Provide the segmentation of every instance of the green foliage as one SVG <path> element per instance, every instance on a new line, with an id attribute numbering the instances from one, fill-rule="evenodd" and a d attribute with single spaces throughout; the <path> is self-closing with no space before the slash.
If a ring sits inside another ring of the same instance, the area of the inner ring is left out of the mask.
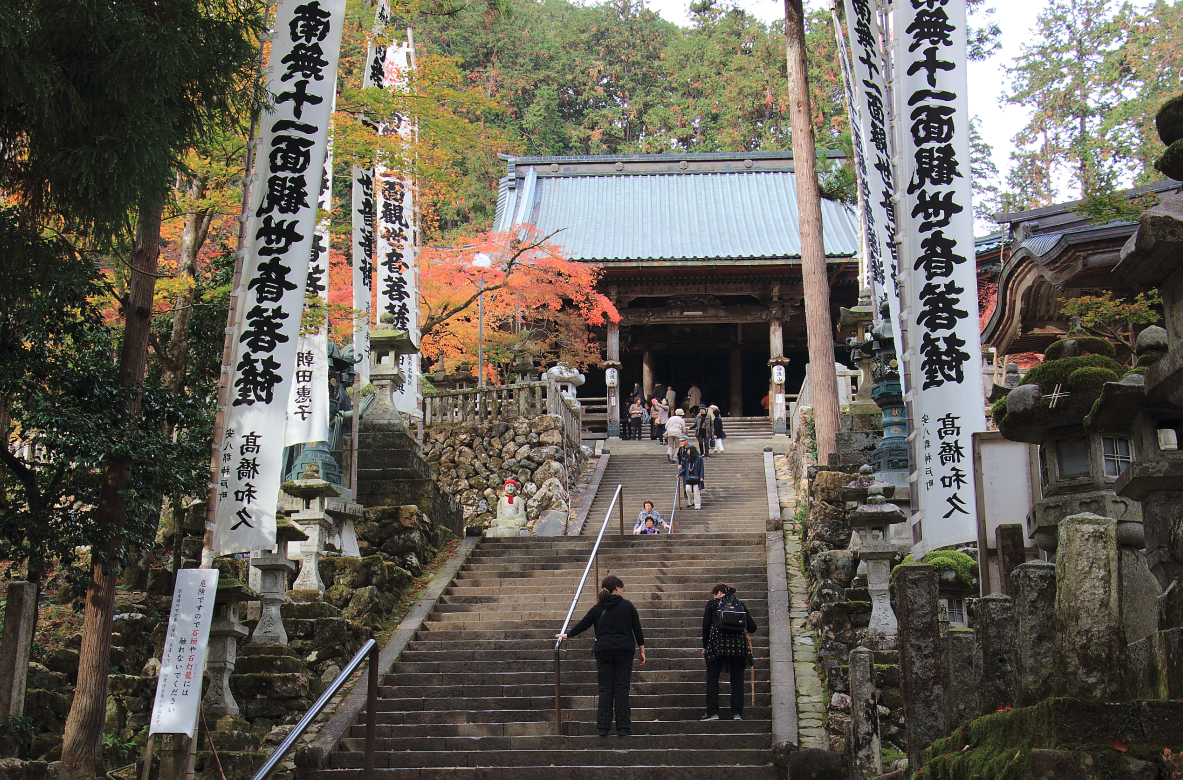
<path id="1" fill-rule="evenodd" d="M 1022 380 L 1024 384 L 1038 384 L 1044 393 L 1051 392 L 1057 384 L 1066 386 L 1071 389 L 1070 378 L 1077 369 L 1090 367 L 1104 368 L 1115 373 L 1122 370 L 1122 365 L 1112 358 L 1105 355 L 1087 354 L 1079 356 L 1048 361 L 1033 367 L 1025 374 Z"/>
<path id="2" fill-rule="evenodd" d="M 22 217 L 38 220 L 54 216 L 67 228 L 108 237 L 126 229 L 127 214 L 150 202 L 171 183 L 188 147 L 249 108 L 255 83 L 249 77 L 257 57 L 257 38 L 263 27 L 263 2 L 224 3 L 201 0 L 30 0 L 8 11 L 0 36 L 0 188 L 20 194 Z"/>
<path id="3" fill-rule="evenodd" d="M 1133 299 L 1114 299 L 1111 291 L 1099 296 L 1083 296 L 1068 299 L 1060 298 L 1062 315 L 1068 317 L 1079 317 L 1081 327 L 1088 332 L 1100 337 L 1120 343 L 1129 355 L 1133 355 L 1137 334 L 1146 326 L 1158 322 L 1160 316 L 1156 310 L 1162 306 L 1162 299 L 1158 289 L 1137 294 Z"/>
<path id="4" fill-rule="evenodd" d="M 1134 211 L 1113 193 L 1125 181 L 1141 184 L 1162 179 L 1152 165 L 1163 149 L 1152 122 L 1158 107 L 1178 93 L 1183 64 L 1183 5 L 1158 0 L 1148 5 L 1120 4 L 1114 0 L 1051 0 L 1037 18 L 1033 38 L 1008 70 L 1012 81 L 1008 100 L 1029 110 L 1030 119 L 1014 138 L 1017 147 L 1007 185 L 1010 211 L 1048 205 L 1062 198 L 1056 183 L 1066 177 L 1076 186 L 1083 201 L 1081 210 L 1100 220 L 1129 219 Z"/>
<path id="5" fill-rule="evenodd" d="M 138 751 L 139 747 L 134 740 L 123 740 L 118 735 L 110 734 L 102 734 L 102 742 L 110 751 L 113 757 L 118 761 L 123 762 L 132 759 Z"/>
<path id="6" fill-rule="evenodd" d="M 937 571 L 954 571 L 957 575 L 957 579 L 966 587 L 974 586 L 978 573 L 978 562 L 968 554 L 953 550 L 935 550 L 925 555 L 921 562 L 931 566 Z M 916 564 L 910 552 L 901 562 L 900 566 Z"/>
<path id="7" fill-rule="evenodd" d="M 1067 386 L 1071 392 L 1077 393 L 1095 390 L 1099 391 L 1103 384 L 1117 381 L 1119 375 L 1116 371 L 1103 367 L 1096 366 L 1079 368 L 1069 374 Z"/>
<path id="8" fill-rule="evenodd" d="M 996 425 L 1000 423 L 1002 419 L 1006 414 L 1006 397 L 1004 396 L 993 403 L 990 409 L 990 416 Z"/>
<path id="9" fill-rule="evenodd" d="M 41 730 L 36 726 L 34 717 L 18 715 L 12 715 L 7 721 L 0 725 L 0 740 L 10 747 L 17 747 L 23 749 L 27 749 Z"/>
<path id="10" fill-rule="evenodd" d="M 119 388 L 117 375 L 118 331 L 105 323 L 96 303 L 104 281 L 95 266 L 60 240 L 42 239 L 19 226 L 15 213 L 0 210 L 0 253 L 7 261 L 0 269 L 0 394 L 10 418 L 9 447 L 0 448 L 0 475 L 6 491 L 0 499 L 0 556 L 16 562 L 29 561 L 29 579 L 39 582 L 52 559 L 59 559 L 76 586 L 85 584 L 91 572 L 80 558 L 80 547 L 92 546 L 93 561 L 115 566 L 152 541 L 161 497 L 201 492 L 206 484 L 211 396 L 174 396 L 150 380 L 140 387 Z M 123 496 L 128 513 L 122 528 L 100 523 L 97 511 L 107 460 L 124 458 L 131 463 L 131 479 Z M 135 417 L 117 424 L 114 417 L 138 394 L 141 409 Z M 161 432 L 166 421 L 177 428 L 175 439 Z"/>
<path id="11" fill-rule="evenodd" d="M 1116 358 L 1116 348 L 1112 343 L 1103 338 L 1070 334 L 1069 338 L 1059 340 L 1048 347 L 1044 354 L 1044 361 L 1061 359 L 1071 340 L 1073 350 L 1080 353 L 1102 355 L 1112 358 Z"/>

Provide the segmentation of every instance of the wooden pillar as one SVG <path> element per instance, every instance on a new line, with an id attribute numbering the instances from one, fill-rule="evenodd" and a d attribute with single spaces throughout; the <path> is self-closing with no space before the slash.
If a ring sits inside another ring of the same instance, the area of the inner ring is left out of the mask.
<path id="1" fill-rule="evenodd" d="M 614 387 L 607 387 L 608 438 L 620 438 L 621 403 L 620 372 L 620 342 L 619 323 L 609 322 L 607 328 L 607 359 L 605 363 L 605 371 L 615 371 L 617 379 Z"/>
<path id="2" fill-rule="evenodd" d="M 730 347 L 729 356 L 730 392 L 730 417 L 743 417 L 742 389 L 742 363 L 740 345 L 734 344 Z"/>
<path id="3" fill-rule="evenodd" d="M 643 400 L 647 401 L 653 393 L 654 382 L 653 369 L 653 356 L 651 350 L 644 350 L 643 355 L 642 378 L 642 387 L 645 398 Z"/>
<path id="4" fill-rule="evenodd" d="M 773 427 L 774 434 L 782 435 L 787 434 L 785 392 L 785 386 L 784 381 L 776 382 L 777 367 L 785 367 L 788 361 L 784 358 L 782 322 L 778 319 L 770 319 L 769 327 L 770 347 L 770 357 L 768 364 L 772 375 L 770 385 L 769 412 Z"/>

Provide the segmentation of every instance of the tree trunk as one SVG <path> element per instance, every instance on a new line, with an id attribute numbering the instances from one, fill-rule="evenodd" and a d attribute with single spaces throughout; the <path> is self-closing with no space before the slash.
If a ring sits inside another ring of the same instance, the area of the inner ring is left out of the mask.
<path id="1" fill-rule="evenodd" d="M 836 450 L 836 435 L 839 427 L 837 382 L 834 368 L 835 356 L 825 252 L 823 244 L 820 199 L 816 170 L 816 153 L 808 85 L 804 14 L 801 0 L 785 0 L 787 63 L 793 155 L 799 214 L 803 283 L 809 357 L 818 463 L 824 465 Z"/>
<path id="2" fill-rule="evenodd" d="M 185 286 L 174 302 L 171 335 L 166 355 L 162 356 L 163 365 L 162 384 L 173 393 L 178 393 L 183 389 L 191 319 L 196 286 L 194 281 L 197 267 L 197 256 L 206 238 L 211 222 L 211 214 L 206 210 L 192 212 L 187 216 L 181 239 L 178 278 Z M 205 196 L 206 182 L 201 179 L 191 179 L 188 185 L 186 195 L 189 200 L 195 201 Z"/>
<path id="3" fill-rule="evenodd" d="M 92 570 L 93 583 L 87 591 L 77 685 L 65 729 L 62 758 L 77 778 L 94 776 L 99 768 L 102 732 L 105 717 L 112 623 L 118 573 L 113 564 L 106 572 L 102 560 L 95 560 Z M 163 196 L 157 195 L 154 203 L 141 209 L 132 263 L 129 295 L 125 309 L 125 322 L 118 377 L 118 387 L 132 387 L 141 383 L 145 376 L 154 291 L 158 263 Z M 109 460 L 106 466 L 98 511 L 99 523 L 111 529 L 121 529 L 125 518 L 126 506 L 123 490 L 129 481 L 131 464 L 129 460 Z M 114 424 L 129 425 L 139 409 L 139 397 L 135 394 Z"/>

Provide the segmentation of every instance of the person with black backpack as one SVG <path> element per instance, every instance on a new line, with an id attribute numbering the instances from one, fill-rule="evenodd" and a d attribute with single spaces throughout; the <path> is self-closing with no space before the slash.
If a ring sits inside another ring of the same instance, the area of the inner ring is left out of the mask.
<path id="1" fill-rule="evenodd" d="M 634 649 L 639 646 L 641 667 L 646 663 L 645 642 L 637 610 L 634 605 L 623 597 L 624 584 L 620 577 L 610 574 L 603 579 L 597 604 L 566 634 L 557 634 L 556 638 L 562 640 L 576 636 L 594 625 L 596 636 L 593 651 L 597 663 L 599 700 L 597 718 L 598 734 L 604 738 L 609 734 L 615 708 L 616 731 L 618 736 L 632 736 L 629 696 Z"/>
<path id="2" fill-rule="evenodd" d="M 744 697 L 744 671 L 752 661 L 752 649 L 748 635 L 756 632 L 758 627 L 742 602 L 735 597 L 735 589 L 721 582 L 714 586 L 704 612 L 702 628 L 703 658 L 707 666 L 706 713 L 700 720 L 707 721 L 719 720 L 720 675 L 725 667 L 729 669 L 731 715 L 734 720 L 742 720 Z"/>

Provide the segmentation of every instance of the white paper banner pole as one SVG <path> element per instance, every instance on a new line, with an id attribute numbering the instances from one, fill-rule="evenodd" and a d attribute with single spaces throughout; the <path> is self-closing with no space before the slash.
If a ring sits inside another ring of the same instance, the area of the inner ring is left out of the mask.
<path id="1" fill-rule="evenodd" d="M 215 555 L 275 548 L 275 510 L 280 484 L 287 403 L 296 367 L 301 312 L 316 223 L 318 186 L 325 159 L 346 0 L 279 0 L 267 77 L 268 91 L 276 96 L 274 109 L 262 119 L 257 168 L 259 185 L 251 195 L 248 230 L 248 251 L 243 276 L 244 316 L 236 325 L 237 359 L 231 375 L 230 398 L 222 447 L 223 463 L 218 486 L 213 547 Z"/>
<path id="2" fill-rule="evenodd" d="M 895 134 L 902 155 L 898 194 L 909 222 L 904 266 L 908 346 L 912 362 L 916 480 L 920 510 L 913 523 L 914 554 L 917 558 L 932 549 L 976 540 L 977 530 L 972 434 L 985 429 L 970 172 L 966 18 L 965 0 L 906 0 L 897 4 L 894 31 L 897 42 L 896 79 L 900 112 Z"/>

